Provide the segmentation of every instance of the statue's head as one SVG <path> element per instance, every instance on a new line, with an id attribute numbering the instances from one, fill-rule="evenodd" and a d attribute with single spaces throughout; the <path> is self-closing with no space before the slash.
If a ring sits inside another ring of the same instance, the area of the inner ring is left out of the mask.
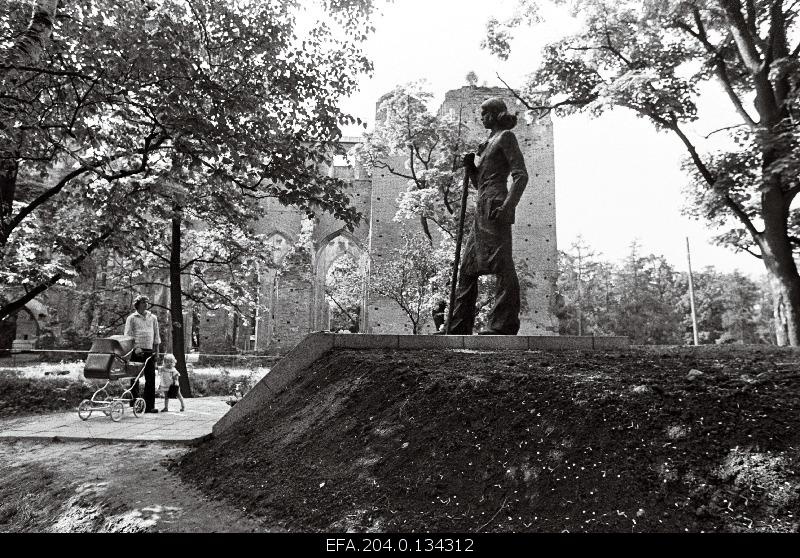
<path id="1" fill-rule="evenodd" d="M 509 114 L 505 102 L 500 98 L 495 97 L 484 101 L 481 105 L 481 117 L 484 127 L 488 128 L 499 127 L 500 129 L 509 130 L 516 126 L 517 122 L 516 115 Z"/>

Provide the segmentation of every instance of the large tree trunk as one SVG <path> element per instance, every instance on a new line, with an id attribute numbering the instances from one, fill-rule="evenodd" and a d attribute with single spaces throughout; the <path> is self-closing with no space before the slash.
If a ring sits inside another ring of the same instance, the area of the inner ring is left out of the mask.
<path id="1" fill-rule="evenodd" d="M 12 215 L 12 205 L 15 198 L 18 169 L 15 151 L 9 146 L 3 146 L 0 149 L 0 247 L 4 244 L 9 232 L 7 228 Z"/>
<path id="2" fill-rule="evenodd" d="M 788 345 L 788 337 L 786 325 L 785 300 L 782 287 L 777 277 L 769 276 L 769 280 L 772 294 L 773 308 L 773 325 L 775 330 L 776 342 L 777 346 L 784 346 Z"/>
<path id="3" fill-rule="evenodd" d="M 16 326 L 17 314 L 13 314 L 3 319 L 0 319 L 0 351 L 7 350 L 11 350 L 13 342 L 16 336 Z"/>
<path id="4" fill-rule="evenodd" d="M 776 343 L 780 346 L 788 345 L 795 346 L 800 345 L 800 280 L 796 273 L 793 277 L 787 274 L 772 270 L 768 267 L 767 269 L 773 296 L 773 317 L 776 334 Z"/>
<path id="5" fill-rule="evenodd" d="M 180 379 L 179 383 L 181 392 L 184 397 L 192 397 L 186 364 L 181 275 L 181 206 L 174 206 L 171 224 L 170 277 L 170 312 L 172 339 L 172 351 L 177 361 L 176 366 L 180 373 Z"/>
<path id="6" fill-rule="evenodd" d="M 757 238 L 765 266 L 769 276 L 774 298 L 773 313 L 775 324 L 777 345 L 800 346 L 800 277 L 787 231 L 788 208 L 781 190 L 774 184 L 768 184 L 762 193 L 762 214 L 764 222 L 764 232 Z M 773 179 L 768 182 L 773 182 L 778 179 Z"/>

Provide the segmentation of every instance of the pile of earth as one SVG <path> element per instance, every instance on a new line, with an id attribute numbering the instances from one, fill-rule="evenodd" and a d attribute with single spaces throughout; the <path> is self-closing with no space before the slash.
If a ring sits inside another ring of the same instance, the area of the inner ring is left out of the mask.
<path id="1" fill-rule="evenodd" d="M 263 521 L 294 531 L 598 532 L 800 531 L 800 353 L 791 349 L 750 347 L 636 348 L 614 352 L 548 351 L 513 352 L 338 350 L 329 353 L 263 408 L 176 461 L 172 468 L 211 497 L 220 498 Z"/>

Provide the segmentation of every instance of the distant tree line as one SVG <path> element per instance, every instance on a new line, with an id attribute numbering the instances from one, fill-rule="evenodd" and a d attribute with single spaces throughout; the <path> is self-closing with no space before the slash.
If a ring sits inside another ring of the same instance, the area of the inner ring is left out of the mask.
<path id="1" fill-rule="evenodd" d="M 556 315 L 559 321 L 559 333 L 563 335 L 626 335 L 635 344 L 691 344 L 693 340 L 688 271 L 675 269 L 664 257 L 652 254 L 644 255 L 636 242 L 632 243 L 627 257 L 620 263 L 606 262 L 580 237 L 565 251 L 559 252 L 559 274 L 557 282 Z M 775 344 L 776 338 L 772 313 L 772 295 L 766 278 L 757 281 L 737 271 L 724 273 L 710 265 L 693 273 L 693 281 L 699 343 L 704 344 L 724 343 Z"/>

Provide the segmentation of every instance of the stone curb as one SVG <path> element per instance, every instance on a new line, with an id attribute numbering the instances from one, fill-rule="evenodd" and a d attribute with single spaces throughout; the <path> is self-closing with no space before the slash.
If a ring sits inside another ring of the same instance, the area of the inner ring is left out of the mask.
<path id="1" fill-rule="evenodd" d="M 198 437 L 189 439 L 185 438 L 177 439 L 162 438 L 154 439 L 142 439 L 114 437 L 66 436 L 49 436 L 43 435 L 21 436 L 16 435 L 10 436 L 0 435 L 0 442 L 34 441 L 39 442 L 98 442 L 107 443 L 111 442 L 116 443 L 122 442 L 129 443 L 158 443 L 181 444 L 190 445 L 200 443 L 213 437 L 212 432 Z"/>

